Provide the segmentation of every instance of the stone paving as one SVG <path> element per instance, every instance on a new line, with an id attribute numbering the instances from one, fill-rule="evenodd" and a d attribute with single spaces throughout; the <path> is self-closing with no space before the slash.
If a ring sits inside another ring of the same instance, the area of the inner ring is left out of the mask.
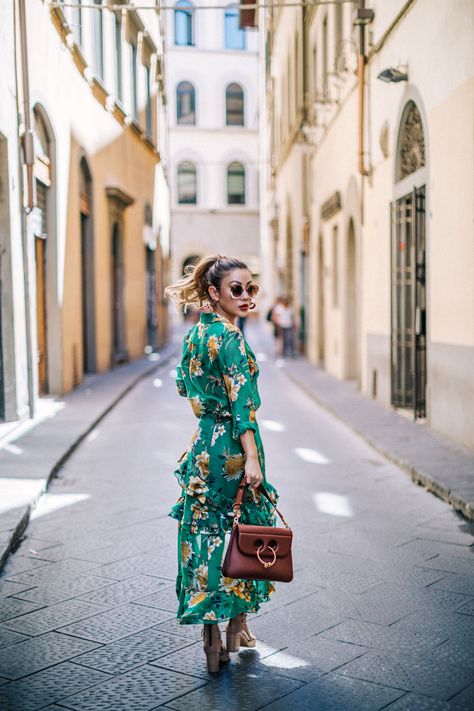
<path id="1" fill-rule="evenodd" d="M 179 349 L 179 330 L 161 352 L 117 367 L 103 374 L 87 375 L 83 383 L 71 393 L 58 398 L 48 397 L 40 400 L 35 419 L 18 424 L 14 429 L 11 423 L 0 425 L 0 571 L 8 555 L 14 550 L 28 522 L 31 511 L 55 474 L 76 447 L 88 433 L 142 377 L 154 371 L 160 362 L 164 362 Z"/>
<path id="2" fill-rule="evenodd" d="M 286 361 L 285 371 L 289 377 L 313 397 L 319 403 L 347 424 L 377 450 L 410 473 L 413 480 L 449 503 L 469 520 L 474 521 L 474 452 L 449 440 L 426 425 L 412 420 L 377 401 L 372 400 L 360 393 L 352 382 L 338 380 L 319 367 L 315 367 L 303 358 Z"/>
<path id="3" fill-rule="evenodd" d="M 175 394 L 173 363 L 140 381 L 89 434 L 64 465 L 35 510 L 19 549 L 8 561 L 0 577 L 0 710 L 5 711 L 63 710 L 92 711 L 144 711 L 161 708 L 191 711 L 315 710 L 320 711 L 471 711 L 474 707 L 474 528 L 442 500 L 430 495 L 290 381 L 260 333 L 250 330 L 247 338 L 260 356 L 262 406 L 258 413 L 267 460 L 267 477 L 280 489 L 282 509 L 294 530 L 295 581 L 278 585 L 274 597 L 250 622 L 259 641 L 256 649 L 233 654 L 230 665 L 211 677 L 206 671 L 199 626 L 180 626 L 175 622 L 176 523 L 166 515 L 180 492 L 171 473 L 194 431 L 195 420 L 185 400 Z"/>

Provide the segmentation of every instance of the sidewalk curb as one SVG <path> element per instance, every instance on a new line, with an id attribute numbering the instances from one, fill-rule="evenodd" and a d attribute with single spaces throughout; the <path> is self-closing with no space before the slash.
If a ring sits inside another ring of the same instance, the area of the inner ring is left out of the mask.
<path id="1" fill-rule="evenodd" d="M 164 366 L 178 353 L 181 346 L 179 341 L 170 341 L 168 345 L 169 350 L 163 358 L 155 362 L 128 382 L 98 415 L 87 425 L 85 429 L 72 440 L 63 453 L 51 468 L 46 478 L 38 481 L 39 490 L 27 504 L 23 505 L 23 511 L 20 519 L 13 529 L 8 540 L 1 542 L 0 557 L 0 574 L 10 554 L 16 551 L 22 540 L 23 535 L 29 523 L 30 517 L 42 495 L 47 491 L 50 484 L 59 471 L 77 448 L 90 433 L 116 406 L 138 383 Z"/>
<path id="2" fill-rule="evenodd" d="M 465 500 L 440 481 L 436 480 L 429 474 L 407 462 L 379 443 L 364 431 L 358 428 L 351 422 L 339 414 L 336 409 L 332 407 L 315 393 L 311 388 L 305 387 L 299 377 L 286 368 L 281 368 L 288 378 L 319 405 L 359 436 L 376 451 L 409 474 L 414 483 L 424 487 L 425 491 L 429 492 L 448 503 L 469 521 L 474 521 L 474 503 Z"/>

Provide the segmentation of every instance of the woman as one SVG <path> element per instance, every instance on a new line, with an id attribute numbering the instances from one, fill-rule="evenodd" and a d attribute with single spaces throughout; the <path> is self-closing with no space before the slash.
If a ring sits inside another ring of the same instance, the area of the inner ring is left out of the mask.
<path id="1" fill-rule="evenodd" d="M 263 481 L 273 503 L 277 502 L 277 491 L 265 481 L 264 453 L 255 414 L 260 404 L 257 382 L 258 368 L 254 354 L 233 319 L 247 314 L 254 305 L 253 298 L 258 290 L 245 263 L 230 257 L 210 256 L 202 259 L 194 266 L 187 267 L 185 276 L 164 291 L 181 307 L 195 306 L 201 309 L 200 319 L 185 336 L 181 362 L 177 369 L 177 388 L 180 395 L 187 397 L 198 420 L 198 426 L 174 473 L 182 488 L 182 494 L 169 514 L 179 521 L 178 534 L 177 617 L 181 624 L 203 624 L 204 649 L 209 672 L 219 671 L 219 664 L 229 661 L 229 651 L 238 651 L 240 646 L 254 647 L 256 642 L 247 625 L 246 614 L 258 610 L 262 602 L 267 601 L 274 590 L 273 584 L 267 581 L 238 580 L 224 577 L 221 570 L 226 532 L 231 530 L 233 519 L 233 507 L 239 483 L 244 476 L 247 484 L 241 522 L 263 525 L 275 525 L 274 507 L 256 489 Z M 227 620 L 226 647 L 222 643 L 217 622 Z"/>

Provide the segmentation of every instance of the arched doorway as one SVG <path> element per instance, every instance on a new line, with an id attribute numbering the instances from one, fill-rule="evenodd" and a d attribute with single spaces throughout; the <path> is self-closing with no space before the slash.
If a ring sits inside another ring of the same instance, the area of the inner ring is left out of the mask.
<path id="1" fill-rule="evenodd" d="M 111 241 L 110 245 L 111 257 L 111 366 L 128 360 L 128 353 L 126 345 L 125 320 L 125 304 L 124 297 L 125 279 L 124 250 L 125 210 L 134 203 L 134 199 L 118 187 L 110 186 L 106 188 L 109 206 L 109 216 L 111 228 Z"/>
<path id="2" fill-rule="evenodd" d="M 51 168 L 51 142 L 48 130 L 41 111 L 36 106 L 34 110 L 34 138 L 35 160 L 34 168 L 36 199 L 36 204 L 34 214 L 34 243 L 36 286 L 36 306 L 38 385 L 39 394 L 45 394 L 49 392 L 48 374 L 48 318 L 47 303 L 48 281 L 47 275 L 48 241 L 48 236 L 52 179 Z"/>
<path id="3" fill-rule="evenodd" d="M 318 338 L 318 363 L 323 366 L 325 362 L 325 278 L 324 255 L 324 245 L 322 233 L 321 235 L 320 233 L 318 243 L 318 283 L 317 287 L 318 291 L 318 326 L 317 330 Z"/>
<path id="4" fill-rule="evenodd" d="M 425 143 L 423 123 L 417 103 L 411 100 L 406 103 L 401 116 L 396 155 L 395 198 L 390 207 L 391 211 L 391 403 L 396 407 L 412 410 L 415 418 L 426 417 L 426 327 L 427 319 L 426 286 L 426 234 L 425 207 L 427 174 L 425 159 Z"/>
<path id="5" fill-rule="evenodd" d="M 355 229 L 352 217 L 349 222 L 347 236 L 347 248 L 346 252 L 347 256 L 346 289 L 346 350 L 346 378 L 359 380 L 360 376 L 359 369 L 358 347 L 359 333 L 358 323 L 359 313 L 357 258 L 357 254 Z"/>
<path id="6" fill-rule="evenodd" d="M 80 228 L 81 266 L 81 309 L 82 331 L 82 349 L 83 373 L 96 372 L 95 322 L 95 295 L 94 272 L 94 241 L 92 195 L 92 177 L 86 159 L 82 157 L 79 168 L 79 178 Z"/>

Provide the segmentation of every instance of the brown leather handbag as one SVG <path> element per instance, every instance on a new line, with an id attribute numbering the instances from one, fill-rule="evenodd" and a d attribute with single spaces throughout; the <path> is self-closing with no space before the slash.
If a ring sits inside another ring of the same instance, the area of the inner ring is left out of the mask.
<path id="1" fill-rule="evenodd" d="M 293 572 L 291 548 L 293 535 L 291 530 L 280 511 L 274 505 L 264 487 L 260 485 L 258 489 L 272 504 L 283 522 L 285 528 L 270 526 L 240 524 L 241 507 L 245 485 L 243 480 L 239 486 L 234 507 L 234 520 L 229 543 L 222 567 L 222 572 L 225 577 L 236 579 L 269 580 L 283 582 L 290 582 L 293 578 Z"/>

